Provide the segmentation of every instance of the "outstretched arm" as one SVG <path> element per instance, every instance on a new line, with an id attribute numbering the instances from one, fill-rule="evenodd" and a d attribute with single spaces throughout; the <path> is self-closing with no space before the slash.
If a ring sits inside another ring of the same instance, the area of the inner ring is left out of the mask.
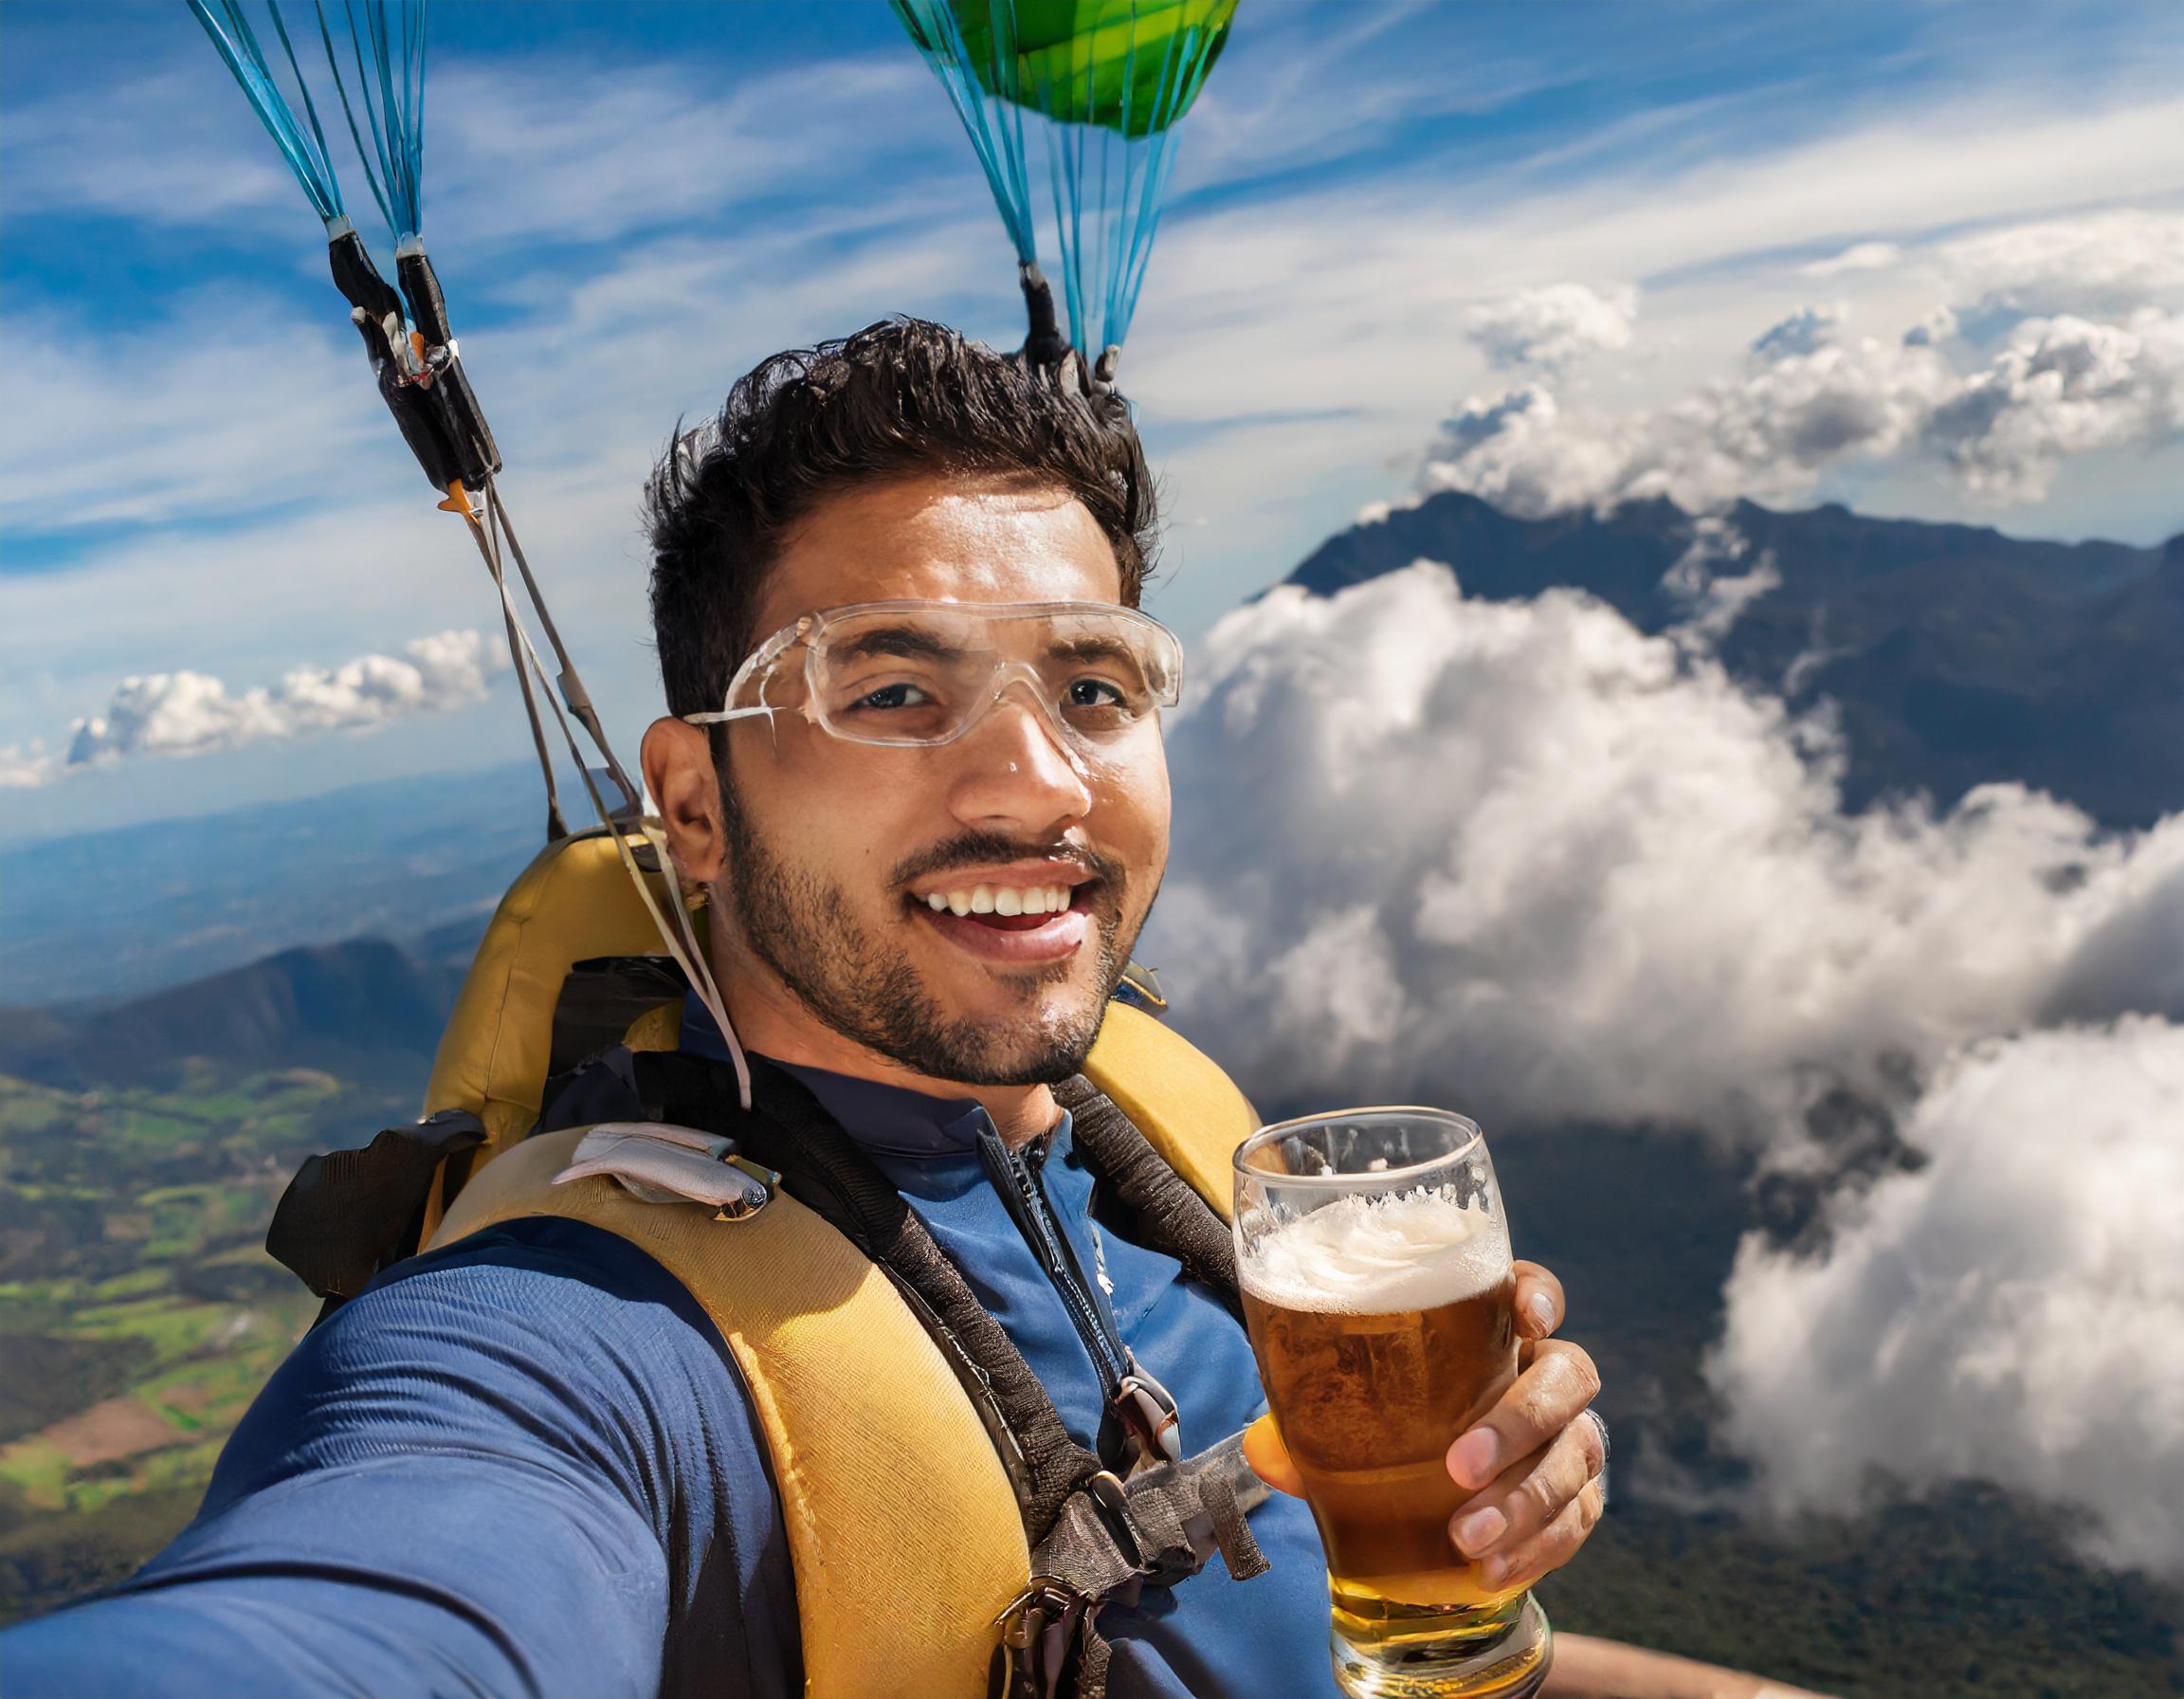
<path id="1" fill-rule="evenodd" d="M 702 1662 L 714 1693 L 769 1695 L 799 1686 L 792 1596 L 772 1489 L 730 1360 L 681 1288 L 626 1242 L 571 1222 L 516 1223 L 410 1265 L 354 1301 L 306 1339 L 268 1384 L 227 1447 L 197 1521 L 136 1577 L 102 1599 L 16 1629 L 0 1640 L 0 1676 L 10 1698 L 282 1694 L 651 1695 L 679 1689 L 685 1667 Z"/>

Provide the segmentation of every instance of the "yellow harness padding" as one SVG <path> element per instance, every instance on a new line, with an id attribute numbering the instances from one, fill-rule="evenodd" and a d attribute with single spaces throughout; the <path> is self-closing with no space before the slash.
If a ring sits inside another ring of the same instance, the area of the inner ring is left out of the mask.
<path id="1" fill-rule="evenodd" d="M 555 1214 L 615 1232 L 652 1256 L 691 1292 L 720 1332 L 741 1370 L 769 1454 L 791 1549 L 808 1692 L 814 1695 L 972 1699 L 984 1692 L 999 1617 L 1027 1583 L 1030 1561 L 1015 1500 L 1003 1468 L 952 1370 L 883 1273 L 829 1225 L 784 1193 L 744 1221 L 719 1222 L 704 1204 L 641 1202 L 603 1176 L 552 1187 L 584 1128 L 531 1139 L 491 1163 L 457 1198 L 436 1241 L 444 1244 L 509 1217 Z"/>
<path id="2" fill-rule="evenodd" d="M 721 1222 L 703 1205 L 642 1203 L 604 1177 L 553 1186 L 584 1129 L 523 1138 L 538 1114 L 560 986 L 573 961 L 656 948 L 651 923 L 604 832 L 552 845 L 519 878 L 495 915 L 444 1036 L 428 1092 L 428 1109 L 470 1108 L 489 1131 L 474 1175 L 440 1221 L 436 1197 L 427 1233 L 435 1248 L 516 1216 L 553 1215 L 582 1220 L 629 1240 L 679 1279 L 713 1321 L 738 1365 L 765 1438 L 791 1545 L 808 1692 L 829 1699 L 974 1699 L 985 1692 L 1000 1617 L 1029 1580 L 1029 1557 L 1013 1493 L 969 1398 L 888 1277 L 809 1209 L 782 1193 L 748 1220 Z M 1250 1104 L 1216 1064 L 1148 1014 L 1111 1002 L 1083 1072 L 1225 1219 L 1229 1212 L 1229 1156 L 1256 1124 Z M 671 1047 L 679 1010 L 631 1029 L 635 1049 Z"/>
<path id="3" fill-rule="evenodd" d="M 445 1029 L 427 1087 L 425 1112 L 462 1108 L 481 1117 L 487 1140 L 471 1163 L 474 1171 L 520 1141 L 537 1120 L 552 1050 L 554 1014 L 566 976 L 577 960 L 657 952 L 660 938 L 610 837 L 602 828 L 559 840 L 541 851 L 507 890 L 486 930 Z M 669 1009 L 631 1032 L 634 1049 L 671 1049 L 681 1011 Z M 426 1236 L 429 1239 L 446 1206 L 437 1180 L 427 1205 Z M 665 874 L 648 874 L 657 901 L 672 901 L 671 882 Z"/>

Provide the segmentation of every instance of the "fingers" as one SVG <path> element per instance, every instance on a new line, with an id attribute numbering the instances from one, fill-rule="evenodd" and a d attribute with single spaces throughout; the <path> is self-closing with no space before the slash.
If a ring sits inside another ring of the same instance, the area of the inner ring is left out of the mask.
<path id="1" fill-rule="evenodd" d="M 1270 1413 L 1259 1416 L 1246 1431 L 1241 1449 L 1246 1462 L 1271 1489 L 1293 1496 L 1302 1496 L 1304 1490 L 1301 1478 L 1283 1441 L 1274 1416 Z"/>
<path id="2" fill-rule="evenodd" d="M 1517 1331 L 1521 1340 L 1539 1340 L 1551 1335 L 1565 1318 L 1565 1299 L 1562 1285 L 1555 1275 L 1537 1263 L 1518 1259 L 1513 1265 L 1516 1277 L 1514 1299 Z"/>
<path id="3" fill-rule="evenodd" d="M 1569 1561 L 1590 1535 L 1604 1511 L 1604 1492 L 1597 1479 L 1589 1481 L 1578 1494 L 1539 1532 L 1507 1552 L 1497 1552 L 1479 1565 L 1483 1585 L 1498 1591 L 1526 1587 Z"/>
<path id="4" fill-rule="evenodd" d="M 1598 1424 L 1581 1416 L 1563 1428 L 1543 1452 L 1514 1462 L 1485 1489 L 1459 1507 L 1450 1521 L 1451 1540 L 1466 1559 L 1512 1554 L 1550 1524 L 1598 1476 L 1605 1460 L 1605 1449 Z"/>
<path id="5" fill-rule="evenodd" d="M 1484 1489 L 1507 1466 L 1541 1449 L 1579 1416 L 1599 1390 L 1599 1375 L 1588 1353 L 1573 1343 L 1550 1340 L 1535 1345 L 1533 1361 L 1481 1420 L 1450 1446 L 1446 1462 L 1456 1484 L 1466 1489 Z"/>

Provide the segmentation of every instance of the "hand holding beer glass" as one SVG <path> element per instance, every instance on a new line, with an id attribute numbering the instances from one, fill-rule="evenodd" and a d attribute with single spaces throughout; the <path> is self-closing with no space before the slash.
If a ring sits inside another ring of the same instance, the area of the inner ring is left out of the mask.
<path id="1" fill-rule="evenodd" d="M 1536 1692 L 1546 1676 L 1551 1642 L 1543 1615 L 1524 1589 L 1490 1591 L 1450 1543 L 1449 1518 L 1468 1494 L 1449 1474 L 1448 1448 L 1517 1379 L 1519 1364 L 1509 1233 L 1483 1135 L 1473 1122 L 1441 1109 L 1381 1106 L 1284 1122 L 1259 1130 L 1234 1155 L 1234 1234 L 1247 1326 L 1270 1408 L 1326 1549 L 1333 1606 L 1333 1654 L 1338 1686 L 1360 1699 L 1513 1699 Z"/>

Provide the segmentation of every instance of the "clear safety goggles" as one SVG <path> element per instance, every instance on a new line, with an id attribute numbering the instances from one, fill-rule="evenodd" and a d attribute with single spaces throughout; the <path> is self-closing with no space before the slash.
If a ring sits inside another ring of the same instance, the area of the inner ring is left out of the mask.
<path id="1" fill-rule="evenodd" d="M 1112 758 L 1137 739 L 1157 734 L 1158 711 L 1179 700 L 1181 644 L 1164 626 L 1136 610 L 1097 602 L 959 603 L 902 600 L 862 603 L 805 614 L 763 642 L 733 675 L 720 711 L 683 716 L 690 723 L 704 725 L 781 713 L 799 714 L 837 739 L 874 745 L 936 746 L 962 738 L 1013 687 L 1023 686 L 1065 751 L 1092 759 Z"/>

